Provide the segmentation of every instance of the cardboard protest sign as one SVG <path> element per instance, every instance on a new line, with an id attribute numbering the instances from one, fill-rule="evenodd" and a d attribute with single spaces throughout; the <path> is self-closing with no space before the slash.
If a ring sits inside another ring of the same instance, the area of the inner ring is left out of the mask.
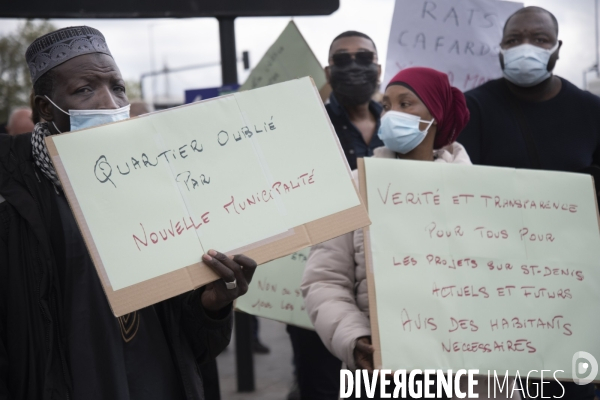
<path id="1" fill-rule="evenodd" d="M 244 252 L 261 264 L 367 224 L 368 217 L 352 182 L 349 169 L 315 86 L 308 77 L 264 88 L 225 96 L 100 127 L 53 136 L 46 139 L 51 157 L 101 279 L 115 315 L 121 315 L 203 285 L 215 279 L 216 275 L 200 261 L 202 254 L 211 249 L 229 253 Z"/>
<path id="2" fill-rule="evenodd" d="M 451 84 L 463 91 L 475 88 L 489 80 L 502 77 L 498 56 L 504 23 L 509 16 L 523 6 L 523 3 L 489 0 L 396 0 L 388 47 L 383 88 L 402 69 L 419 66 L 432 68 L 448 74 Z"/>
<path id="3" fill-rule="evenodd" d="M 253 69 L 245 82 L 240 88 L 240 90 L 248 90 L 286 81 L 300 77 L 307 76 L 311 76 L 313 79 L 317 88 L 321 89 L 326 83 L 326 78 L 323 68 L 300 32 L 294 21 L 290 21 L 284 30 L 273 44 L 268 50 L 260 61 Z"/>
<path id="4" fill-rule="evenodd" d="M 584 351 L 600 360 L 600 344 L 597 339 L 598 322 L 594 316 L 600 303 L 600 230 L 593 182 L 589 175 L 568 173 L 457 165 L 430 162 L 366 159 L 359 164 L 361 192 L 365 193 L 372 225 L 365 229 L 370 308 L 376 367 L 395 369 L 478 369 L 482 375 L 495 370 L 502 374 L 538 370 L 529 376 L 539 377 L 541 369 L 556 371 L 557 379 L 571 379 L 575 362 L 571 360 L 577 352 Z"/>
<path id="5" fill-rule="evenodd" d="M 267 318 L 308 329 L 315 330 L 304 307 L 304 302 L 300 287 L 305 266 L 310 250 L 307 248 L 277 260 L 261 265 L 256 271 L 247 293 L 236 300 L 236 309 L 253 315 Z"/>

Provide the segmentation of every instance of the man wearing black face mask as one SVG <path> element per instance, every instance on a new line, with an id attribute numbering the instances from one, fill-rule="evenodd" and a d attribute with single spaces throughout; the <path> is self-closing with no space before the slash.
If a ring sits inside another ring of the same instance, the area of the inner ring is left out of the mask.
<path id="1" fill-rule="evenodd" d="M 374 42 L 365 34 L 354 31 L 347 31 L 337 36 L 331 44 L 329 54 L 329 64 L 325 69 L 327 79 L 333 90 L 329 102 L 326 106 L 330 118 L 337 133 L 351 169 L 357 169 L 356 161 L 357 157 L 367 157 L 372 156 L 373 149 L 384 145 L 377 135 L 382 107 L 371 98 L 378 88 L 381 71 L 381 67 L 377 62 L 377 52 Z"/>
<path id="2" fill-rule="evenodd" d="M 377 62 L 377 52 L 374 42 L 365 34 L 354 31 L 347 31 L 337 36 L 331 44 L 329 54 L 329 64 L 325 69 L 327 79 L 333 90 L 326 108 L 339 139 L 351 169 L 357 169 L 357 157 L 368 157 L 373 155 L 373 149 L 384 145 L 377 135 L 382 106 L 371 99 L 379 85 L 381 67 Z M 323 344 L 316 332 L 289 325 L 287 329 L 293 345 L 295 370 L 301 399 L 320 400 L 336 400 L 339 396 L 339 371 L 341 367 L 341 361 L 331 354 Z M 295 398 L 291 392 L 287 399 Z"/>

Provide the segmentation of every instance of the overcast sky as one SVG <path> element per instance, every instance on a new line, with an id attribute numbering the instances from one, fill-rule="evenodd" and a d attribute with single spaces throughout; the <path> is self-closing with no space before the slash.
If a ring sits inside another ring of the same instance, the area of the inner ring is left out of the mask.
<path id="1" fill-rule="evenodd" d="M 156 68 L 162 68 L 166 62 L 170 68 L 220 61 L 218 24 L 215 18 L 192 18 L 179 20 L 171 19 L 84 20 L 64 19 L 50 20 L 58 27 L 77 25 L 89 25 L 102 31 L 125 79 L 139 80 L 141 74 Z M 327 53 L 331 40 L 338 34 L 346 30 L 359 30 L 371 36 L 379 49 L 380 64 L 384 65 L 394 5 L 395 0 L 340 0 L 340 9 L 329 16 L 293 18 L 323 66 L 327 61 Z M 594 0 L 527 0 L 524 5 L 535 5 L 546 8 L 558 18 L 560 29 L 559 38 L 564 42 L 555 72 L 580 87 L 583 83 L 581 73 L 595 63 Z M 255 65 L 284 28 L 290 18 L 238 18 L 235 24 L 238 55 L 244 50 L 250 51 L 251 66 Z M 169 74 L 169 93 L 171 97 L 183 101 L 183 90 L 219 86 L 221 82 L 220 67 L 211 67 L 195 71 Z M 14 19 L 0 19 L 0 33 L 4 34 L 15 29 L 22 20 Z M 158 95 L 163 97 L 167 86 L 164 78 L 158 78 L 156 83 Z M 239 81 L 243 82 L 248 74 L 239 64 Z M 147 87 L 151 89 L 151 83 L 146 81 Z M 152 42 L 154 51 L 150 51 Z"/>

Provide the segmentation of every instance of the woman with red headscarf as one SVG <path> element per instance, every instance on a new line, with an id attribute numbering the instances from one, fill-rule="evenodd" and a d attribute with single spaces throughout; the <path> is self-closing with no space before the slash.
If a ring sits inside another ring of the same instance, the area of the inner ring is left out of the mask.
<path id="1" fill-rule="evenodd" d="M 379 157 L 393 157 L 405 159 L 470 164 L 470 160 L 462 146 L 456 142 L 457 137 L 468 121 L 469 115 L 464 96 L 461 91 L 451 86 L 446 74 L 427 68 L 408 68 L 398 73 L 387 86 L 383 99 L 384 110 L 378 135 L 385 145 L 379 152 Z"/>
<path id="2" fill-rule="evenodd" d="M 373 349 L 371 342 L 363 233 L 361 229 L 312 247 L 303 278 L 302 287 L 306 308 L 318 334 L 327 348 L 345 363 L 348 369 L 373 369 Z M 447 75 L 429 68 L 409 68 L 398 73 L 387 86 L 383 99 L 384 110 L 378 135 L 386 146 L 374 150 L 374 157 L 406 159 L 461 164 L 472 164 L 463 146 L 455 141 L 470 118 L 463 93 L 450 85 Z M 482 383 L 475 388 L 484 390 L 486 386 Z"/>

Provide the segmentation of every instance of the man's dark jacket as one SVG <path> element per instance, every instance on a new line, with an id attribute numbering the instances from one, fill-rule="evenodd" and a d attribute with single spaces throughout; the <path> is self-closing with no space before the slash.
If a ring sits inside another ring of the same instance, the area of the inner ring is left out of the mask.
<path id="1" fill-rule="evenodd" d="M 351 170 L 357 169 L 357 152 L 355 146 L 355 139 L 361 142 L 365 148 L 371 147 L 363 141 L 361 134 L 351 121 L 347 113 L 332 93 L 330 97 L 330 102 L 325 105 L 326 110 L 338 137 L 341 146 L 348 163 Z M 371 140 L 371 144 L 376 147 L 385 146 L 379 138 L 377 134 L 380 124 L 380 120 L 383 107 L 378 103 L 371 99 L 369 105 L 369 110 L 376 119 L 377 123 L 375 134 Z M 361 155 L 362 158 L 369 155 Z"/>
<path id="2" fill-rule="evenodd" d="M 66 335 L 64 329 L 61 286 L 58 269 L 62 251 L 59 240 L 63 235 L 54 192 L 55 188 L 34 164 L 31 154 L 31 133 L 17 136 L 0 135 L 0 228 L 0 399 L 39 400 L 70 399 L 71 395 L 70 373 L 65 351 Z M 231 311 L 221 320 L 212 320 L 206 316 L 200 302 L 201 288 L 154 305 L 175 361 L 187 400 L 204 400 L 202 379 L 197 367 L 217 356 L 229 343 L 232 326 Z"/>

